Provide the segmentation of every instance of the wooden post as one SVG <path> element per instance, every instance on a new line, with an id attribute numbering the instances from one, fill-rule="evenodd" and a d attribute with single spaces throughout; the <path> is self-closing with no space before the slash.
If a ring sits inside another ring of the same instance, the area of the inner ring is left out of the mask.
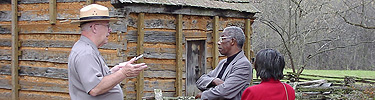
<path id="1" fill-rule="evenodd" d="M 182 61 L 182 51 L 183 53 L 182 44 L 182 38 L 183 40 L 182 36 L 183 32 L 181 31 L 183 30 L 182 25 L 183 22 L 182 17 L 183 17 L 182 15 L 178 15 L 177 17 L 176 34 L 176 80 L 175 84 L 176 90 L 176 96 L 179 97 L 177 96 L 182 96 L 182 72 L 183 74 L 182 69 L 183 66 Z"/>
<path id="2" fill-rule="evenodd" d="M 219 58 L 218 44 L 217 44 L 219 36 L 219 17 L 217 16 L 215 16 L 213 22 L 213 37 L 212 42 L 213 42 L 212 57 L 213 57 L 212 62 L 212 69 L 215 69 L 218 64 L 219 59 L 218 56 Z"/>
<path id="3" fill-rule="evenodd" d="M 244 46 L 245 56 L 251 61 L 252 56 L 251 41 L 252 30 L 251 25 L 251 19 L 246 19 L 245 22 L 245 41 Z M 253 81 L 251 79 L 250 84 L 251 85 L 253 85 Z M 251 73 L 250 78 L 253 78 L 253 74 L 252 75 Z M 253 73 L 253 70 L 250 71 Z"/>
<path id="4" fill-rule="evenodd" d="M 250 21 L 249 29 L 250 31 L 249 30 L 250 34 L 250 41 L 251 39 L 251 38 L 253 34 L 253 30 L 251 26 L 254 22 L 255 19 L 249 19 Z M 250 46 L 250 56 L 251 58 L 255 58 L 255 55 L 251 45 Z M 252 42 L 250 42 L 250 43 L 251 43 Z"/>
<path id="5" fill-rule="evenodd" d="M 56 23 L 56 19 L 57 15 L 56 10 L 56 0 L 50 0 L 49 3 L 49 16 L 50 14 L 49 19 L 51 25 L 55 25 Z"/>
<path id="6" fill-rule="evenodd" d="M 12 41 L 12 48 L 11 46 L 12 52 L 11 65 L 11 69 L 12 75 L 11 73 L 12 79 L 12 100 L 19 100 L 19 88 L 20 90 L 19 82 L 19 78 L 18 74 L 19 68 L 18 60 L 19 56 L 19 47 L 18 32 L 18 0 L 13 0 L 11 1 L 12 9 L 12 37 L 11 35 Z"/>
<path id="7" fill-rule="evenodd" d="M 137 45 L 137 55 L 142 54 L 144 51 L 143 47 L 144 39 L 144 13 L 140 13 L 138 16 L 138 26 L 137 30 L 138 34 Z M 136 88 L 137 95 L 136 100 L 142 100 L 143 95 L 144 79 L 144 74 L 143 72 L 145 71 L 141 71 L 137 77 Z M 142 58 L 136 61 L 138 62 L 136 63 L 143 62 L 143 58 Z"/>
<path id="8" fill-rule="evenodd" d="M 95 3 L 94 2 L 94 0 L 86 0 L 86 3 L 87 5 Z"/>
<path id="9" fill-rule="evenodd" d="M 251 59 L 251 38 L 252 32 L 250 20 L 252 19 L 246 19 L 245 22 L 245 40 L 244 47 L 245 55 L 250 61 Z"/>

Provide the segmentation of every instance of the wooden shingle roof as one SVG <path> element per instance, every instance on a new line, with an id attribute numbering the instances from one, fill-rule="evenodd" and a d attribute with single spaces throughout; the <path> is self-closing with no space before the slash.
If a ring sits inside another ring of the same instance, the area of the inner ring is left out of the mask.
<path id="1" fill-rule="evenodd" d="M 212 9 L 218 9 L 229 10 L 233 10 L 242 12 L 253 13 L 257 13 L 261 12 L 252 5 L 253 4 L 247 3 L 228 3 L 228 1 L 245 1 L 243 0 L 227 0 L 223 1 L 205 0 L 118 0 L 122 3 L 130 3 L 149 4 L 154 4 L 165 5 L 178 6 L 197 7 Z"/>

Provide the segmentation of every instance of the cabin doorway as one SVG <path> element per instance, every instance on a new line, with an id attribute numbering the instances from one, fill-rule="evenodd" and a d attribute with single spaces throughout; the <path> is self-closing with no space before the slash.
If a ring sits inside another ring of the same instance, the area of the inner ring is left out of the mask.
<path id="1" fill-rule="evenodd" d="M 194 96 L 198 93 L 201 91 L 196 87 L 196 82 L 199 77 L 204 74 L 205 74 L 206 68 L 206 41 L 204 40 L 194 40 L 190 41 L 187 41 L 186 48 L 186 96 Z"/>

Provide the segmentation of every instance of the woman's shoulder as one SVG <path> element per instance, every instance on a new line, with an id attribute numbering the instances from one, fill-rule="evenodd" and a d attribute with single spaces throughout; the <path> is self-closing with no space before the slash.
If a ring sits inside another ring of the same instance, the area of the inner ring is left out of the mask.
<path id="1" fill-rule="evenodd" d="M 256 90 L 263 87 L 262 84 L 257 84 L 259 85 L 254 85 L 247 88 L 245 89 L 248 90 Z"/>

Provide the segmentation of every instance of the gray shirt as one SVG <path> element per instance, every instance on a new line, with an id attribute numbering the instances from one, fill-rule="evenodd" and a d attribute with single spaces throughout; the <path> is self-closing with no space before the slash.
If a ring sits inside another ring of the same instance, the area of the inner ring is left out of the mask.
<path id="1" fill-rule="evenodd" d="M 71 98 L 71 100 L 123 100 L 123 93 L 121 88 L 119 84 L 118 84 L 113 88 L 106 93 L 96 96 L 95 97 L 88 94 L 90 90 L 92 90 L 95 86 L 99 84 L 103 77 L 110 74 L 108 66 L 107 66 L 105 61 L 102 56 L 101 56 L 97 46 L 90 40 L 86 37 L 85 36 L 81 36 L 81 37 L 74 45 L 69 56 L 68 67 L 69 92 L 69 94 Z"/>

